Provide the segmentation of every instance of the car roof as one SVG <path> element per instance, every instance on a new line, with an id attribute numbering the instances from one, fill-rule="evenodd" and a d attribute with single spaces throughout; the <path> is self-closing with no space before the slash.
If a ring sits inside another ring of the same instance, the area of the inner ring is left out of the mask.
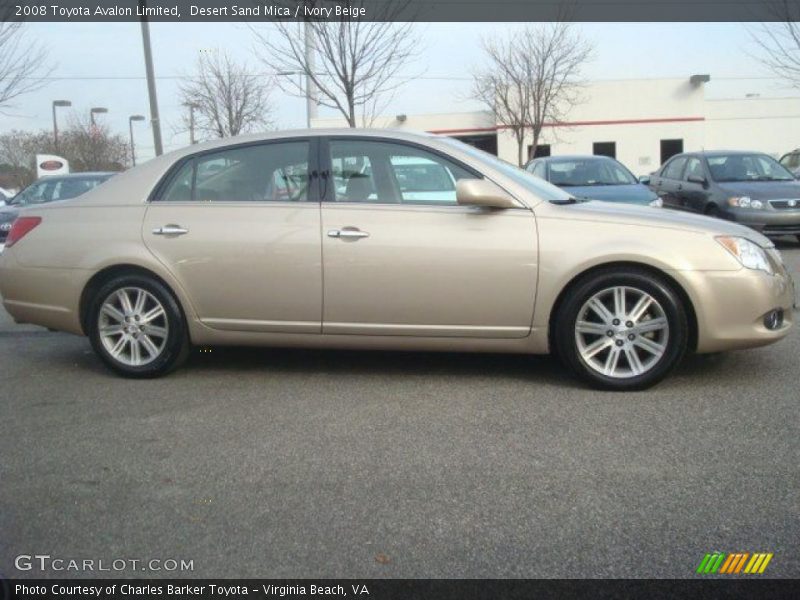
<path id="1" fill-rule="evenodd" d="M 744 155 L 768 155 L 767 153 L 759 151 L 737 150 L 715 150 L 711 151 L 705 150 L 700 151 L 684 152 L 674 156 L 694 156 L 715 157 L 733 155 L 743 156 Z"/>
<path id="2" fill-rule="evenodd" d="M 600 160 L 617 160 L 604 155 L 556 155 L 558 156 L 540 157 L 532 160 L 546 162 L 552 162 L 562 160 L 591 160 L 595 159 Z"/>
<path id="3" fill-rule="evenodd" d="M 216 139 L 187 146 L 169 153 L 173 157 L 192 154 L 222 147 L 266 141 L 294 138 L 322 137 L 326 136 L 335 137 L 384 137 L 396 140 L 428 140 L 442 136 L 426 132 L 403 129 L 381 128 L 315 128 L 305 129 L 284 130 L 272 132 L 263 132 Z"/>

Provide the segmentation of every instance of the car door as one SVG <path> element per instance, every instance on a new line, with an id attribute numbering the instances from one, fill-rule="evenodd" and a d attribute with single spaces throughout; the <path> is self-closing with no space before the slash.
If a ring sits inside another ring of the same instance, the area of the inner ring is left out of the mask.
<path id="1" fill-rule="evenodd" d="M 142 233 L 146 245 L 173 275 L 187 293 L 200 320 L 210 328 L 239 331 L 321 333 L 322 279 L 318 180 L 310 178 L 317 156 L 315 140 L 290 139 L 235 146 L 203 153 L 183 160 L 157 189 L 147 208 Z"/>
<path id="2" fill-rule="evenodd" d="M 696 212 L 703 213 L 708 202 L 709 192 L 708 177 L 702 160 L 697 156 L 689 156 L 683 174 L 682 189 L 677 194 L 680 204 L 684 209 Z"/>
<path id="3" fill-rule="evenodd" d="M 479 174 L 450 158 L 420 146 L 371 138 L 335 137 L 323 143 L 322 155 L 330 184 L 326 187 L 322 209 L 324 284 L 323 334 L 339 334 L 502 338 L 525 337 L 530 333 L 537 277 L 537 240 L 534 216 L 528 208 L 492 210 L 457 205 L 455 181 L 465 178 L 481 178 Z"/>
<path id="4" fill-rule="evenodd" d="M 664 206 L 675 208 L 682 208 L 682 201 L 679 195 L 683 188 L 682 175 L 687 160 L 685 156 L 680 155 L 670 159 L 662 168 L 653 182 L 654 191 L 661 197 Z"/>

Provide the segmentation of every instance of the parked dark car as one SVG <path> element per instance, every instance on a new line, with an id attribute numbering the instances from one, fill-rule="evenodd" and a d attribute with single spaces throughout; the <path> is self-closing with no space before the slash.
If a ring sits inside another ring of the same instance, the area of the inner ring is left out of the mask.
<path id="1" fill-rule="evenodd" d="M 1 251 L 9 231 L 20 210 L 24 206 L 74 198 L 92 189 L 112 176 L 115 172 L 87 172 L 66 175 L 43 177 L 26 187 L 11 199 L 7 200 L 5 206 L 0 207 L 0 249 Z"/>
<path id="2" fill-rule="evenodd" d="M 564 156 L 535 158 L 524 167 L 533 174 L 563 189 L 575 197 L 581 199 L 656 206 L 660 206 L 661 202 L 656 194 L 638 181 L 636 177 L 620 162 L 605 156 L 586 155 L 588 156 Z"/>
<path id="3" fill-rule="evenodd" d="M 795 235 L 800 241 L 800 184 L 789 171 L 773 158 L 763 153 L 738 151 L 708 151 L 678 154 L 670 159 L 650 178 L 649 185 L 661 198 L 665 207 L 681 209 L 739 222 L 768 236 Z"/>

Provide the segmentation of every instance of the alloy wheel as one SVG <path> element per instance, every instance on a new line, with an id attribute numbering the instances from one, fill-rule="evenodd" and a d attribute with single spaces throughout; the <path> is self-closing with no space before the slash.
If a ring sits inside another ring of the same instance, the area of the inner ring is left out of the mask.
<path id="1" fill-rule="evenodd" d="M 113 359 L 127 366 L 139 367 L 151 363 L 163 352 L 167 342 L 169 327 L 166 311 L 161 302 L 151 293 L 139 287 L 123 287 L 111 293 L 105 300 L 101 306 L 98 319 L 98 329 L 100 340 L 104 348 Z"/>
<path id="2" fill-rule="evenodd" d="M 593 370 L 607 377 L 622 379 L 640 376 L 650 371 L 656 366 L 667 350 L 669 338 L 669 323 L 664 309 L 654 297 L 643 290 L 628 286 L 614 286 L 602 290 L 594 294 L 582 305 L 575 323 L 575 337 L 578 351 L 583 361 Z"/>

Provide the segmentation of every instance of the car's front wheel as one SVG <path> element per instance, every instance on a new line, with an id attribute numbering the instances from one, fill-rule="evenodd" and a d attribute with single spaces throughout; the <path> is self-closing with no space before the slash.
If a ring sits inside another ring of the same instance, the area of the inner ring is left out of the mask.
<path id="1" fill-rule="evenodd" d="M 686 312 L 681 300 L 670 284 L 646 271 L 634 269 L 614 270 L 598 271 L 584 278 L 571 288 L 556 317 L 554 341 L 557 353 L 564 362 L 594 387 L 613 390 L 632 390 L 650 387 L 665 377 L 678 363 L 686 352 L 689 338 Z"/>
<path id="2" fill-rule="evenodd" d="M 93 298 L 88 314 L 88 333 L 94 350 L 109 368 L 123 376 L 143 378 L 160 376 L 177 367 L 188 355 L 189 344 L 184 319 L 176 300 L 168 289 L 161 283 L 153 278 L 136 274 L 117 276 L 102 285 Z"/>

